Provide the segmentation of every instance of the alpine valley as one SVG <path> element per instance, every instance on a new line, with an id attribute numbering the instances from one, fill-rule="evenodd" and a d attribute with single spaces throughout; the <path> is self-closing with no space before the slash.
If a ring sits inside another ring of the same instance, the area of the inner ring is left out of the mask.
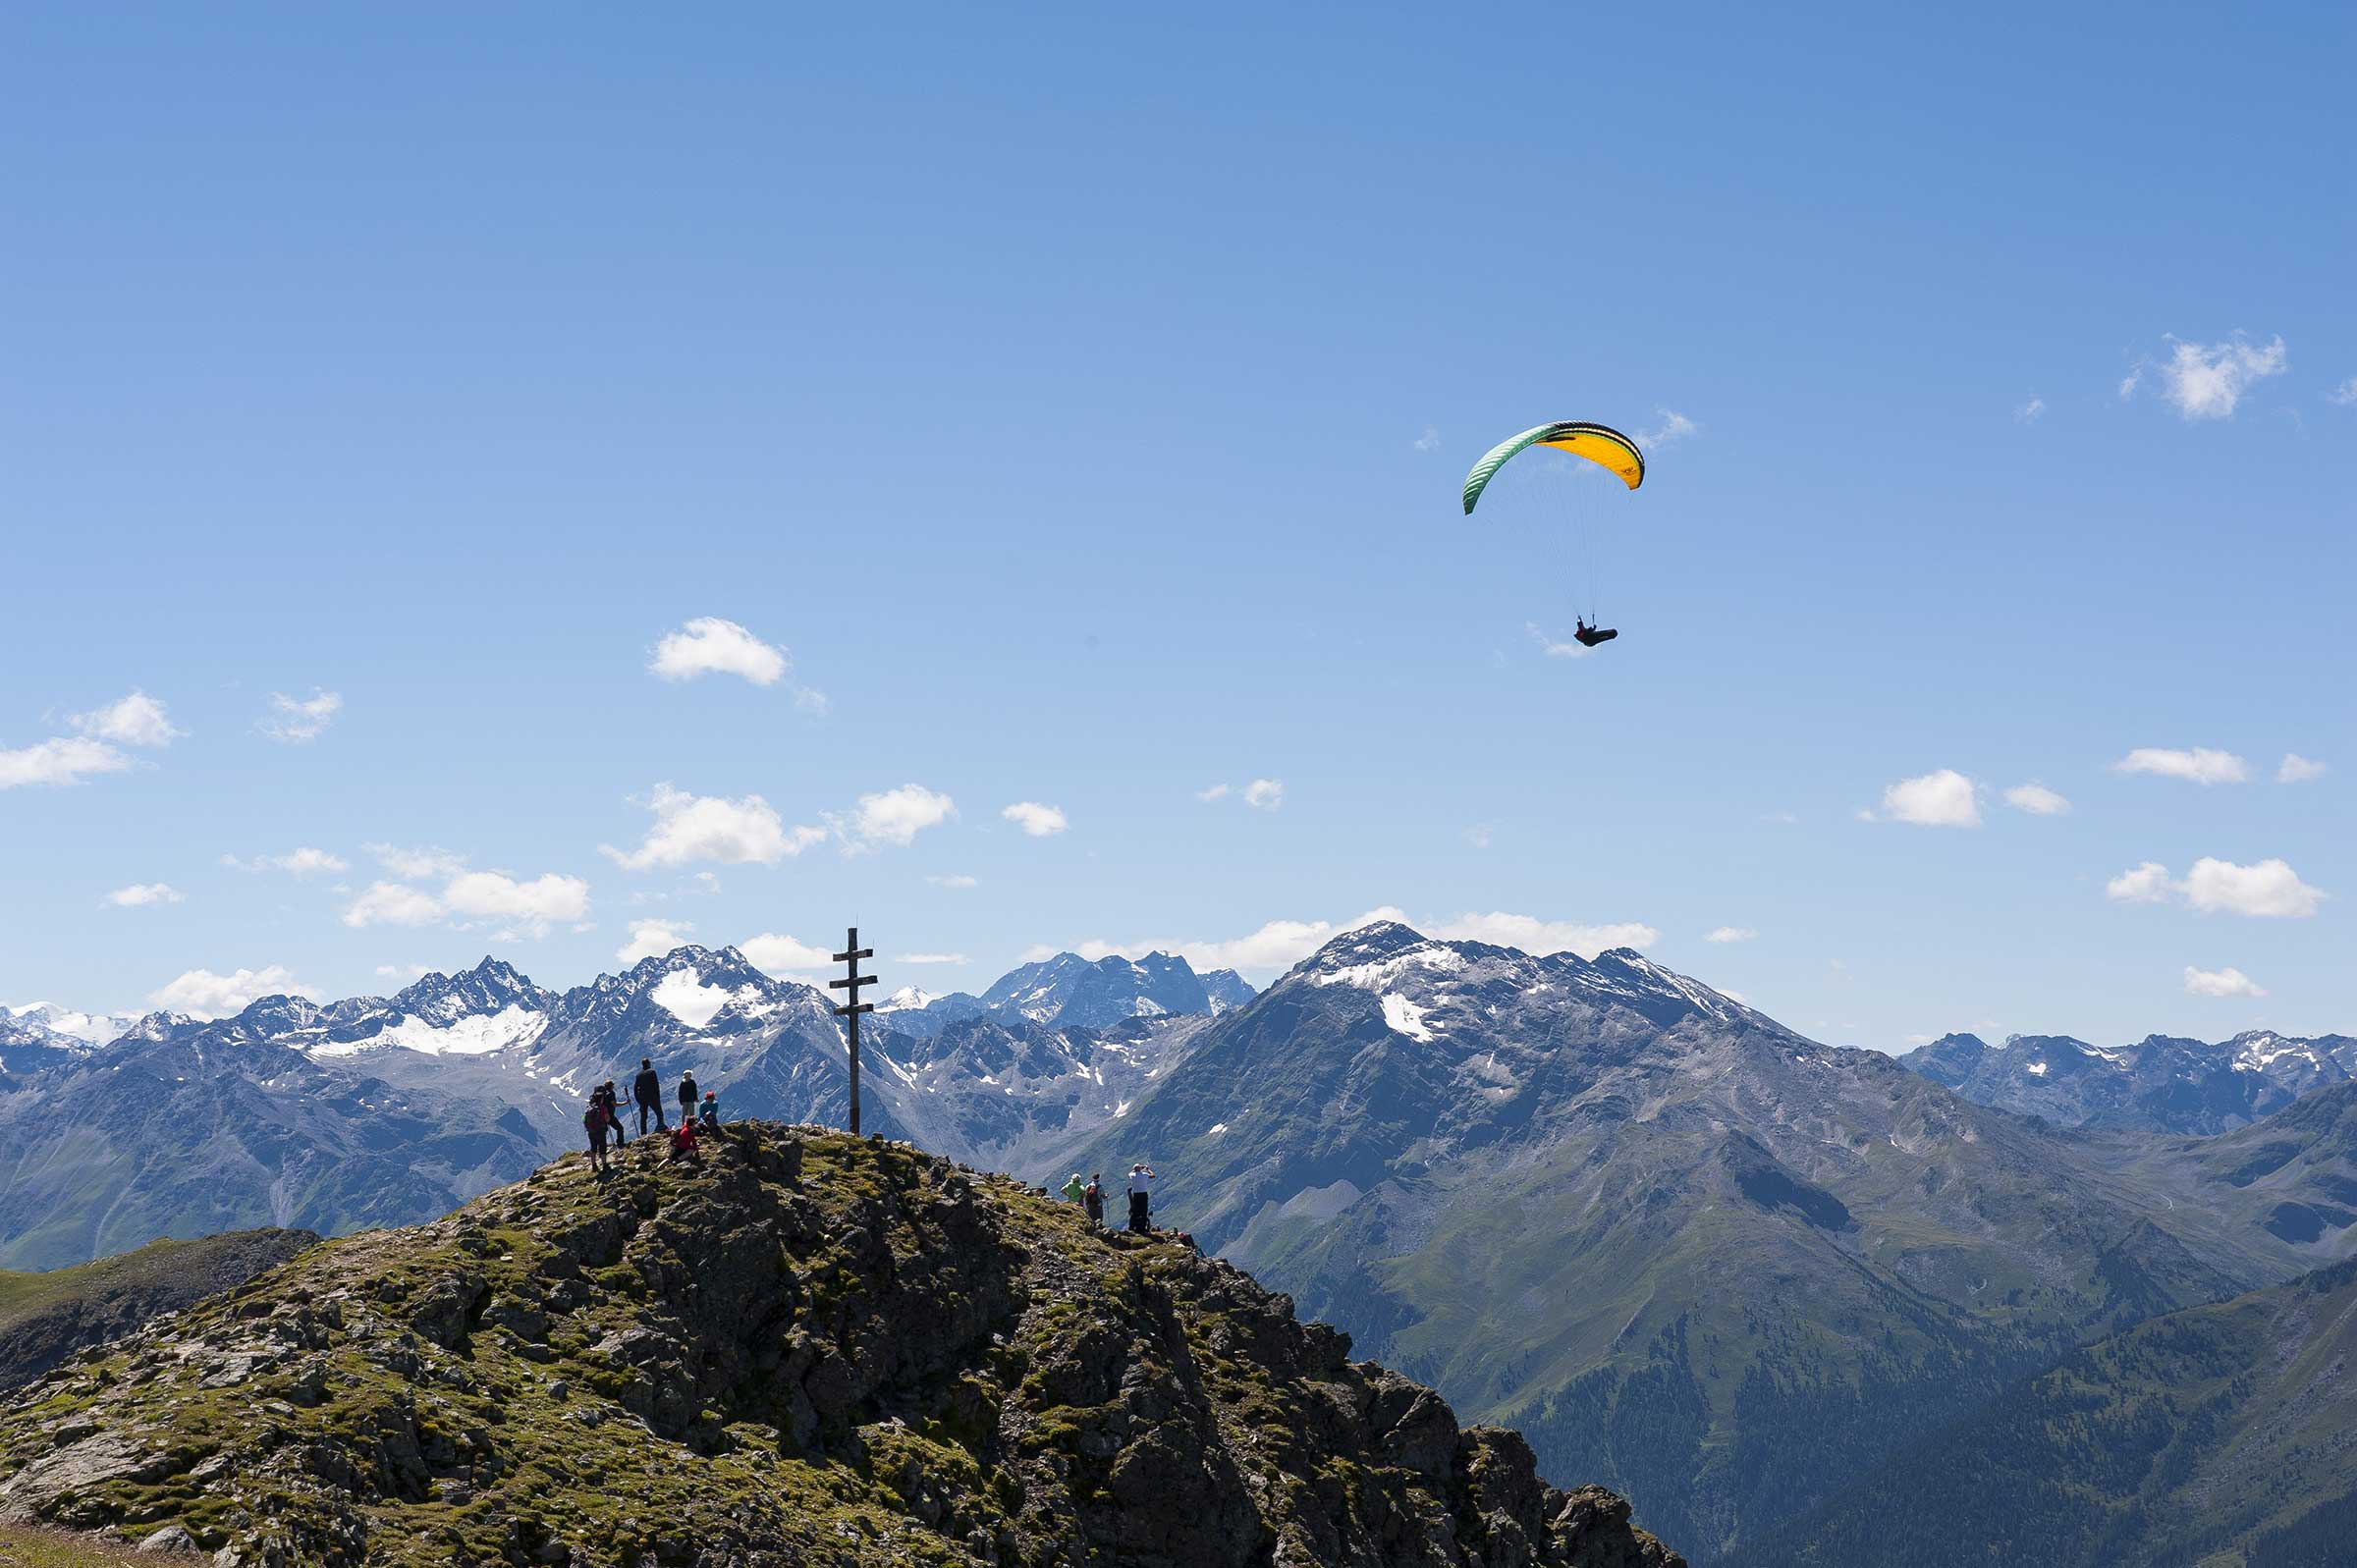
<path id="1" fill-rule="evenodd" d="M 863 1032 L 866 1129 L 1037 1186 L 1152 1161 L 1158 1217 L 1352 1336 L 1357 1351 L 1436 1388 L 1464 1419 L 1519 1429 L 1551 1481 L 1613 1487 L 1646 1527 L 1701 1564 L 1775 1542 L 1783 1562 L 1861 1539 L 1842 1512 L 1915 1446 L 2001 1409 L 2048 1410 L 2030 1379 L 2125 1344 L 2146 1326 L 2240 1301 L 2220 1324 L 2307 1322 L 2341 1287 L 2287 1284 L 2357 1254 L 2357 1151 L 2345 1134 L 2349 1041 L 2152 1042 L 2114 1054 L 2049 1039 L 1993 1048 L 1956 1036 L 1907 1059 L 1816 1044 L 1732 998 L 1628 950 L 1541 956 L 1380 923 L 1346 932 L 1256 995 L 1233 974 L 1198 975 L 1179 957 L 1045 959 L 973 996 L 897 995 Z M 431 1220 L 576 1147 L 584 1092 L 650 1057 L 669 1083 L 690 1069 L 728 1116 L 842 1126 L 847 1107 L 844 1042 L 824 992 L 761 973 L 734 949 L 686 946 L 560 994 L 495 960 L 375 1000 L 264 999 L 230 1019 L 143 1018 L 104 1044 L 25 1023 L 0 1048 L 0 1130 L 8 1137 L 0 1266 L 54 1269 L 168 1236 L 276 1224 L 335 1234 Z M 2290 1529 L 2330 1496 L 2332 1466 L 2248 1445 L 2291 1467 L 2281 1493 L 2218 1536 L 2220 1548 Z M 2154 1530 L 2207 1492 L 2176 1483 L 2149 1492 Z M 2023 1103 L 2067 1078 L 2083 1090 Z"/>

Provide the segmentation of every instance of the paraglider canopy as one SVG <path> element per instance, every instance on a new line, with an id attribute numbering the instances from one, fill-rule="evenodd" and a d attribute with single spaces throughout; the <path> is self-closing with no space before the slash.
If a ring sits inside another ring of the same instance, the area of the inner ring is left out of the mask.
<path id="1" fill-rule="evenodd" d="M 1558 421 L 1527 430 L 1495 447 L 1476 463 L 1466 478 L 1462 493 L 1463 513 L 1470 514 L 1488 482 L 1508 460 L 1532 446 L 1546 446 L 1584 458 L 1617 475 L 1632 492 L 1642 484 L 1645 470 L 1644 457 L 1631 439 L 1609 426 L 1587 421 Z"/>

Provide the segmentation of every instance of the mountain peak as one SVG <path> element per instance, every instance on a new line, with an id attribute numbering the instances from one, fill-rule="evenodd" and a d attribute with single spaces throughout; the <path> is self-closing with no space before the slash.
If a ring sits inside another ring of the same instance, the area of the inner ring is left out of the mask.
<path id="1" fill-rule="evenodd" d="M 1391 920 L 1380 920 L 1338 934 L 1302 963 L 1301 968 L 1329 974 L 1390 959 L 1433 945 L 1430 940 L 1403 923 Z"/>
<path id="2" fill-rule="evenodd" d="M 428 1225 L 329 1240 L 258 1280 L 68 1369 L 0 1410 L 0 1456 L 14 1508 L 43 1519 L 150 1532 L 174 1523 L 225 1561 L 344 1562 L 356 1541 L 430 1542 L 434 1561 L 581 1561 L 611 1550 L 615 1499 L 676 1497 L 663 1524 L 712 1561 L 967 1561 L 978 1539 L 995 1561 L 1081 1561 L 1119 1541 L 1142 1560 L 1217 1563 L 1268 1556 L 1269 1542 L 1366 1542 L 1353 1562 L 1682 1568 L 1682 1559 L 1628 1523 L 1628 1504 L 1597 1487 L 1566 1495 L 1540 1480 L 1525 1439 L 1492 1428 L 1461 1429 L 1440 1396 L 1380 1366 L 1349 1361 L 1346 1335 L 1294 1318 L 1290 1301 L 1181 1242 L 1091 1227 L 1075 1210 L 898 1145 L 742 1120 L 711 1137 L 698 1162 L 672 1164 L 649 1139 L 616 1159 L 628 1174 L 602 1179 L 572 1156 Z M 278 1357 L 269 1415 L 218 1426 L 219 1385 L 247 1377 L 260 1345 Z M 619 1527 L 633 1559 L 649 1537 L 633 1514 Z M 258 1320 L 301 1348 L 256 1339 Z M 285 1480 L 290 1442 L 308 1468 Z M 1154 1484 L 1124 1481 L 1142 1461 Z"/>

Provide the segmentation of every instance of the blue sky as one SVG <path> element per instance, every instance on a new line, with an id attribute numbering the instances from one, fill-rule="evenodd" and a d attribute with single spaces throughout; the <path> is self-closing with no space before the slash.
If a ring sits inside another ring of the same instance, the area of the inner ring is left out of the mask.
<path id="1" fill-rule="evenodd" d="M 836 12 L 516 8 L 21 10 L 0 23 L 0 1001 L 226 1006 L 266 979 L 343 996 L 495 952 L 561 986 L 660 939 L 826 945 L 857 919 L 893 983 L 978 987 L 1035 946 L 1179 945 L 1264 980 L 1329 928 L 1389 906 L 1429 928 L 1589 946 L 1617 935 L 1826 1040 L 1890 1048 L 1946 1028 L 2221 1036 L 2244 1027 L 2357 1030 L 2348 593 L 2357 479 L 2357 147 L 2346 97 L 2357 27 L 2346 8 L 2094 12 L 1699 9 L 1562 29 L 1526 10 Z M 1521 459 L 1467 520 L 1456 488 L 1483 449 L 1525 424 L 1574 416 L 1658 436 L 1637 495 L 1581 487 L 1553 459 Z M 1592 590 L 1563 498 L 1595 514 L 1597 605 L 1623 637 L 1590 658 L 1552 656 Z M 2006 800 L 2034 781 L 2070 804 L 2041 816 Z M 1003 813 L 1025 802 L 1062 814 L 1038 835 Z M 2325 772 L 2277 784 L 2287 753 Z"/>

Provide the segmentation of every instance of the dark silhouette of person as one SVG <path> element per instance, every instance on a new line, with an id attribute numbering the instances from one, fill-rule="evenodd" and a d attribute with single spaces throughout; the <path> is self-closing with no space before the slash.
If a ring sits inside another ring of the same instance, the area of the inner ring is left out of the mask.
<path id="1" fill-rule="evenodd" d="M 1592 648 L 1604 642 L 1615 639 L 1618 634 L 1617 629 L 1590 626 L 1582 619 L 1578 619 L 1575 639 L 1584 646 Z"/>
<path id="2" fill-rule="evenodd" d="M 662 1107 L 662 1094 L 659 1076 L 652 1067 L 650 1058 L 642 1058 L 641 1069 L 633 1080 L 633 1099 L 638 1110 L 638 1120 L 641 1137 L 645 1136 L 648 1114 L 652 1113 L 656 1128 L 664 1131 L 667 1127 Z"/>

